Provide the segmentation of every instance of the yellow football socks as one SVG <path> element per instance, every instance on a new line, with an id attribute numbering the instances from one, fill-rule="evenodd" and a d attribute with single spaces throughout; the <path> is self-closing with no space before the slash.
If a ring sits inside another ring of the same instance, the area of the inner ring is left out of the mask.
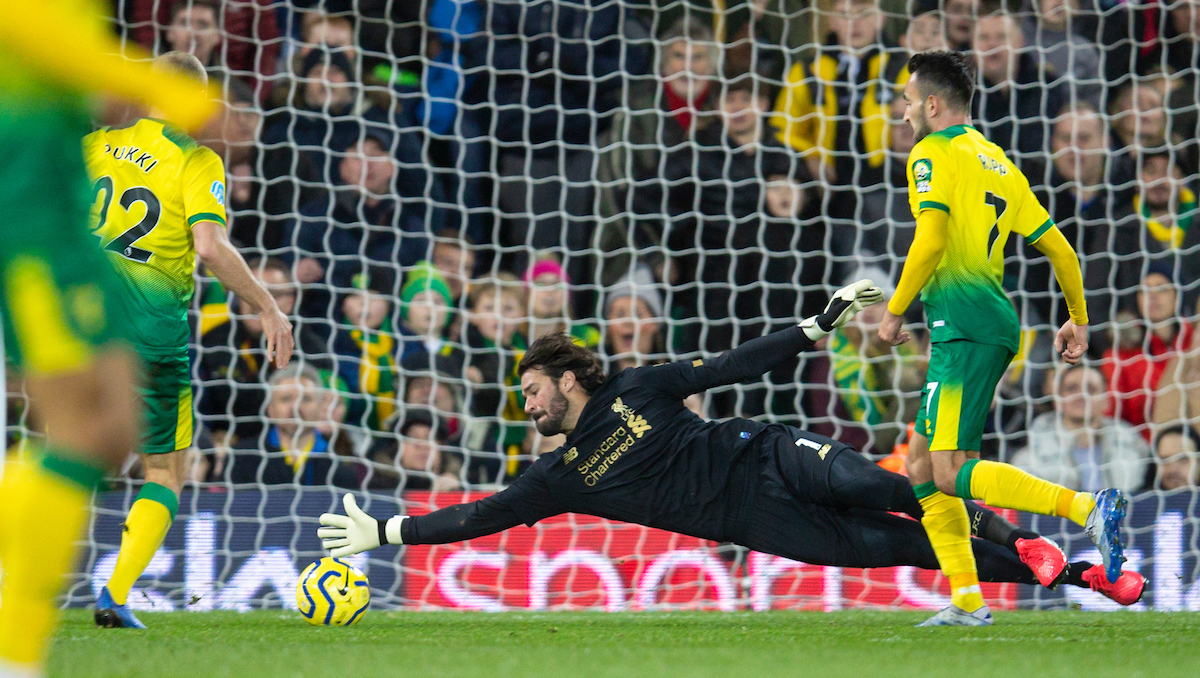
<path id="1" fill-rule="evenodd" d="M 913 488 L 925 513 L 922 522 L 937 557 L 941 569 L 950 582 L 952 604 L 967 612 L 974 612 L 984 605 L 976 570 L 976 564 L 970 543 L 970 523 L 962 500 L 945 494 L 937 490 L 932 481 Z"/>
<path id="2" fill-rule="evenodd" d="M 1086 526 L 1086 522 L 1089 515 L 1096 506 L 1094 495 L 1088 492 L 1076 492 L 1063 487 L 1057 506 L 1056 515 L 1070 520 L 1081 526 Z"/>
<path id="3" fill-rule="evenodd" d="M 0 485 L 0 531 L 4 532 L 0 547 L 3 569 L 3 590 L 0 594 L 0 664 L 35 667 L 41 664 L 57 613 L 55 601 L 74 562 L 77 541 L 86 524 L 92 489 L 102 481 L 104 471 L 75 455 L 50 450 L 37 461 L 20 461 L 9 464 Z"/>
<path id="4" fill-rule="evenodd" d="M 1001 463 L 971 459 L 960 468 L 956 478 L 956 494 L 962 498 L 977 499 L 992 507 L 1012 509 L 1066 518 L 1083 526 L 1095 503 L 1091 493 L 1074 491 L 1034 476 L 1014 466 Z"/>
<path id="5" fill-rule="evenodd" d="M 107 587 L 114 601 L 119 605 L 125 604 L 128 594 L 136 580 L 140 577 L 163 542 L 178 510 L 178 498 L 172 490 L 156 483 L 146 483 L 137 496 L 125 521 L 121 545 L 116 565 Z"/>

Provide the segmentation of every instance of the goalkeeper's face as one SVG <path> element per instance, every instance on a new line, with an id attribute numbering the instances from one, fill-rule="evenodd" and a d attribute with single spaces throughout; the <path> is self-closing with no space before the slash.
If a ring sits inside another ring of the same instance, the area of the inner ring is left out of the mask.
<path id="1" fill-rule="evenodd" d="M 558 383 L 540 370 L 530 368 L 522 377 L 522 384 L 526 399 L 525 411 L 529 416 L 539 433 L 544 436 L 552 436 L 565 432 L 564 423 L 568 413 L 570 403 L 559 387 Z"/>

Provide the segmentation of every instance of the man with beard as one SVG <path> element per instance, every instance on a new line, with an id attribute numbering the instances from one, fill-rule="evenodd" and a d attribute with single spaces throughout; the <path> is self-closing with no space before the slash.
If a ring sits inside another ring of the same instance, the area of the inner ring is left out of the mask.
<path id="1" fill-rule="evenodd" d="M 361 511 L 349 493 L 343 501 L 348 515 L 324 514 L 318 534 L 336 558 L 390 544 L 439 544 L 471 539 L 569 512 L 625 521 L 711 540 L 733 542 L 755 550 L 814 564 L 850 567 L 937 566 L 937 558 L 917 522 L 888 514 L 901 511 L 918 518 L 922 510 L 905 478 L 877 467 L 844 443 L 786 426 L 739 419 L 705 422 L 684 407 L 687 395 L 761 375 L 777 364 L 809 348 L 864 307 L 882 301 L 882 292 L 867 279 L 839 290 L 823 312 L 789 328 L 747 342 L 711 360 L 695 360 L 626 369 L 607 378 L 598 357 L 563 334 L 546 335 L 533 343 L 518 366 L 527 412 L 542 435 L 568 434 L 563 446 L 542 456 L 504 492 L 416 517 L 398 516 L 379 522 Z M 1129 572 L 1116 585 L 1098 589 L 1096 565 L 1066 562 L 1056 546 L 978 508 L 982 534 L 1021 552 L 1023 559 L 992 541 L 976 540 L 974 544 L 985 579 L 1037 583 L 1026 562 L 1050 585 L 1064 572 L 1069 583 L 1092 587 L 1127 605 L 1140 597 L 1145 580 Z"/>
<path id="2" fill-rule="evenodd" d="M 1109 488 L 1096 493 L 1076 492 L 1032 476 L 1011 465 L 978 459 L 983 433 L 998 383 L 1018 349 L 1020 322 L 1002 283 L 1006 240 L 1014 232 L 1049 258 L 1071 314 L 1055 338 L 1055 348 L 1068 363 L 1077 363 L 1087 349 L 1087 313 L 1079 264 L 1075 252 L 1031 191 L 1028 180 L 1000 149 L 969 124 L 975 72 L 963 53 L 936 51 L 917 54 L 909 60 L 910 77 L 904 89 L 905 115 L 918 141 L 909 155 L 908 194 L 917 229 L 899 284 L 878 331 L 880 338 L 897 346 L 909 338 L 901 328 L 902 316 L 920 290 L 930 328 L 931 358 L 906 466 L 925 514 L 922 520 L 952 590 L 952 604 L 924 623 L 931 625 L 990 625 L 993 619 L 980 593 L 970 542 L 970 522 L 961 499 L 979 499 L 990 505 L 1068 518 L 1084 527 L 1102 555 L 1108 580 L 1117 582 L 1123 557 L 1119 529 L 1126 502 L 1119 489 Z"/>

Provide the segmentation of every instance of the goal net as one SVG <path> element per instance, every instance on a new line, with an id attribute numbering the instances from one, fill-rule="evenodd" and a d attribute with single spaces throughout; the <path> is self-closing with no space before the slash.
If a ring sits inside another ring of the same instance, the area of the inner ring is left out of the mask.
<path id="1" fill-rule="evenodd" d="M 293 607 L 296 576 L 320 551 L 316 519 L 352 490 L 373 515 L 420 514 L 499 491 L 559 440 L 539 437 L 524 417 L 514 366 L 534 337 L 561 329 L 604 356 L 608 369 L 711 356 L 819 311 L 839 286 L 866 276 L 893 292 L 915 232 L 905 167 L 914 139 L 900 94 L 911 52 L 946 46 L 978 55 L 973 124 L 1016 163 L 1080 257 L 1092 324 L 1085 369 L 1065 370 L 1052 345 L 1067 308 L 1046 259 L 1016 236 L 1002 240 L 1005 287 L 1022 321 L 1021 345 L 992 403 L 981 453 L 1078 489 L 1118 486 L 1131 496 L 1127 566 L 1150 576 L 1144 608 L 1199 610 L 1196 433 L 1200 411 L 1200 339 L 1193 340 L 1200 289 L 1200 231 L 1196 219 L 1200 10 L 1188 2 L 824 0 L 311 0 L 306 2 L 117 0 L 112 30 L 154 52 L 184 49 L 202 58 L 227 104 L 223 119 L 198 136 L 225 157 L 230 236 L 296 323 L 298 342 L 292 368 L 274 372 L 265 359 L 253 314 L 199 269 L 191 350 L 197 431 L 177 522 L 129 600 L 134 609 L 195 610 Z M 462 544 L 379 549 L 356 559 L 370 577 L 376 606 L 415 609 L 742 609 L 940 608 L 949 598 L 941 574 L 906 567 L 868 571 L 814 566 L 712 542 L 586 516 L 567 515 Z M 747 417 L 796 425 L 845 441 L 899 471 L 926 379 L 928 336 L 918 303 L 907 317 L 915 339 L 893 350 L 875 339 L 880 308 L 755 381 L 718 388 L 688 401 L 705 418 Z M 113 569 L 124 516 L 143 481 L 133 457 L 96 499 L 86 550 L 64 604 L 88 606 Z M 985 584 L 985 596 L 997 608 L 1112 607 L 1091 591 Z M 11 455 L 41 437 L 17 375 L 9 374 L 6 433 Z M 1072 559 L 1099 560 L 1081 530 L 1058 519 L 1008 515 L 1062 544 Z M 109 106 L 98 122 L 117 125 L 129 112 Z"/>

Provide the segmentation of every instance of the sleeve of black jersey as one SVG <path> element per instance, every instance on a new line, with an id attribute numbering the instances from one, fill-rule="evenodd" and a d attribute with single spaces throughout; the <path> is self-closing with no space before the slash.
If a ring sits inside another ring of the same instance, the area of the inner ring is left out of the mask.
<path id="1" fill-rule="evenodd" d="M 682 398 L 717 386 L 736 383 L 761 376 L 782 362 L 812 347 L 814 343 L 797 325 L 786 329 L 753 339 L 710 360 L 691 360 L 639 368 L 641 385 L 671 396 Z"/>
<path id="2" fill-rule="evenodd" d="M 535 463 L 508 488 L 498 493 L 473 502 L 451 506 L 422 516 L 409 517 L 401 524 L 401 537 L 404 544 L 413 545 L 454 543 L 492 534 L 523 524 L 531 526 L 540 520 L 563 512 L 556 504 L 550 495 L 541 464 Z"/>

